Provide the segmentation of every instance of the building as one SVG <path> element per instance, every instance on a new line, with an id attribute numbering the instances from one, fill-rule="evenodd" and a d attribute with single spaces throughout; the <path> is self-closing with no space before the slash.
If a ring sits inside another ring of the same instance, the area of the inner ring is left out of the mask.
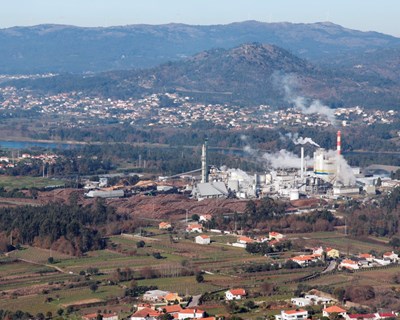
<path id="1" fill-rule="evenodd" d="M 178 293 L 173 293 L 172 292 L 168 293 L 168 294 L 164 296 L 164 300 L 168 303 L 175 303 L 177 301 L 179 303 L 181 303 L 183 299 L 183 298 L 178 295 Z"/>
<path id="2" fill-rule="evenodd" d="M 186 232 L 195 232 L 202 233 L 203 231 L 203 226 L 200 224 L 189 224 L 186 229 Z"/>
<path id="3" fill-rule="evenodd" d="M 308 315 L 308 313 L 306 310 L 300 309 L 295 309 L 297 310 L 292 310 L 284 311 L 282 310 L 280 315 L 275 315 L 275 319 L 278 320 L 303 320 L 307 319 Z"/>
<path id="4" fill-rule="evenodd" d="M 169 222 L 168 222 L 160 222 L 159 225 L 159 229 L 162 230 L 167 230 L 173 227 L 172 226 Z"/>
<path id="5" fill-rule="evenodd" d="M 358 270 L 359 268 L 359 267 L 358 263 L 354 261 L 349 259 L 345 259 L 339 264 L 339 268 L 344 268 L 350 270 Z"/>
<path id="6" fill-rule="evenodd" d="M 147 307 L 143 308 L 142 308 L 134 313 L 134 314 L 130 316 L 130 320 L 157 320 L 158 318 L 161 314 L 161 312 L 155 310 Z"/>
<path id="7" fill-rule="evenodd" d="M 247 244 L 256 242 L 256 241 L 248 237 L 244 236 L 240 236 L 237 240 L 237 242 L 241 244 L 246 244 L 247 246 Z"/>
<path id="8" fill-rule="evenodd" d="M 197 309 L 183 309 L 183 310 L 177 313 L 177 319 L 199 319 L 203 318 L 205 312 L 203 310 Z"/>
<path id="9" fill-rule="evenodd" d="M 315 254 L 311 255 L 302 255 L 291 258 L 291 260 L 295 262 L 301 266 L 304 267 L 308 266 L 309 264 L 313 262 L 317 262 L 321 257 L 321 255 Z"/>
<path id="10" fill-rule="evenodd" d="M 119 319 L 117 313 L 106 314 L 100 313 L 100 314 L 104 320 L 117 320 Z M 92 313 L 94 314 L 89 314 L 82 316 L 82 319 L 85 320 L 96 320 L 99 315 L 99 313 Z"/>
<path id="11" fill-rule="evenodd" d="M 331 307 L 324 308 L 323 311 L 323 316 L 328 318 L 333 314 L 337 314 L 345 318 L 347 314 L 345 310 L 337 306 L 329 306 Z"/>
<path id="12" fill-rule="evenodd" d="M 207 222 L 212 220 L 212 215 L 210 214 L 203 214 L 205 215 L 200 215 L 199 220 L 199 222 Z"/>
<path id="13" fill-rule="evenodd" d="M 173 304 L 175 305 L 172 305 L 162 306 L 157 309 L 161 312 L 165 312 L 164 313 L 173 315 L 177 314 L 183 310 L 183 309 L 180 304 Z"/>
<path id="14" fill-rule="evenodd" d="M 280 233 L 276 232 L 269 232 L 269 240 L 280 240 L 284 238 L 284 235 Z"/>
<path id="15" fill-rule="evenodd" d="M 363 253 L 365 254 L 359 254 L 358 257 L 360 259 L 365 260 L 369 262 L 373 262 L 373 261 L 375 258 L 376 257 L 368 253 Z"/>
<path id="16" fill-rule="evenodd" d="M 193 190 L 192 195 L 194 197 L 200 200 L 214 198 L 226 198 L 228 195 L 228 191 L 224 182 L 218 181 L 213 181 L 215 182 L 199 183 L 197 184 Z"/>
<path id="17" fill-rule="evenodd" d="M 298 297 L 300 298 L 291 298 L 291 303 L 299 307 L 303 307 L 308 306 L 313 304 L 313 301 L 310 299 L 304 298 Z"/>
<path id="18" fill-rule="evenodd" d="M 158 302 L 164 301 L 165 296 L 170 293 L 169 291 L 155 290 L 151 290 L 146 292 L 145 292 L 143 296 L 143 300 L 147 301 Z"/>
<path id="19" fill-rule="evenodd" d="M 195 237 L 195 243 L 200 244 L 210 244 L 211 240 L 209 236 L 205 235 L 200 235 Z"/>
<path id="20" fill-rule="evenodd" d="M 397 262 L 399 260 L 399 256 L 395 253 L 393 251 L 391 252 L 387 252 L 383 254 L 383 259 L 386 260 L 390 261 L 391 262 Z"/>
<path id="21" fill-rule="evenodd" d="M 327 258 L 332 259 L 338 259 L 340 256 L 340 252 L 336 249 L 331 248 L 327 248 L 326 250 L 326 254 Z"/>
<path id="22" fill-rule="evenodd" d="M 240 288 L 235 288 L 237 289 L 231 289 L 225 292 L 225 299 L 228 300 L 240 300 L 246 296 L 246 292 L 244 289 Z"/>

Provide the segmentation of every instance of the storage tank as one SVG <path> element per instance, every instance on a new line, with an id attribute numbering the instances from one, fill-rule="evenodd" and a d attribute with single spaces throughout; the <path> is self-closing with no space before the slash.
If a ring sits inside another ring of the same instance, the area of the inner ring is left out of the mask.
<path id="1" fill-rule="evenodd" d="M 297 189 L 292 189 L 291 191 L 290 189 L 289 196 L 290 201 L 297 200 L 299 199 L 299 190 Z"/>

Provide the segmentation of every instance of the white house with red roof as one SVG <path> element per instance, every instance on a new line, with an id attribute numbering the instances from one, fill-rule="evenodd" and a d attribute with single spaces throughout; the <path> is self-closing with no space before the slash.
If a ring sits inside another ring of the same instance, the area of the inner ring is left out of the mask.
<path id="1" fill-rule="evenodd" d="M 365 260 L 369 262 L 373 262 L 375 258 L 376 257 L 368 253 L 362 253 L 364 254 L 360 254 L 359 253 L 358 258 L 361 259 Z"/>
<path id="2" fill-rule="evenodd" d="M 343 317 L 343 318 L 346 317 L 347 313 L 346 310 L 337 306 L 329 306 L 331 307 L 324 308 L 323 311 L 323 316 L 328 318 L 333 314 L 337 314 Z"/>
<path id="3" fill-rule="evenodd" d="M 160 222 L 159 225 L 159 229 L 162 230 L 166 230 L 172 228 L 172 227 L 171 223 L 167 222 Z"/>
<path id="4" fill-rule="evenodd" d="M 237 288 L 235 289 L 231 289 L 225 292 L 225 299 L 228 300 L 240 300 L 245 297 L 247 293 L 246 293 L 245 289 L 241 288 Z"/>
<path id="5" fill-rule="evenodd" d="M 274 240 L 272 239 L 279 240 L 280 240 L 284 238 L 284 235 L 280 233 L 276 232 L 269 232 L 269 240 Z"/>
<path id="6" fill-rule="evenodd" d="M 248 245 L 247 244 L 256 242 L 255 240 L 245 236 L 239 236 L 237 240 L 238 243 L 244 244 Z"/>
<path id="7" fill-rule="evenodd" d="M 200 224 L 189 224 L 186 229 L 187 232 L 195 232 L 202 233 L 203 231 L 203 226 Z"/>
<path id="8" fill-rule="evenodd" d="M 156 310 L 146 307 L 144 307 L 137 311 L 133 314 L 130 316 L 130 320 L 157 320 L 158 318 L 162 313 Z"/>
<path id="9" fill-rule="evenodd" d="M 184 309 L 177 313 L 177 319 L 202 319 L 205 313 L 203 310 L 192 308 L 194 309 L 189 308 L 188 309 Z"/>
<path id="10" fill-rule="evenodd" d="M 383 258 L 384 260 L 388 260 L 392 262 L 396 262 L 400 259 L 399 258 L 398 254 L 397 254 L 392 251 L 393 252 L 387 252 L 383 254 Z"/>
<path id="11" fill-rule="evenodd" d="M 210 244 L 211 240 L 211 238 L 209 236 L 205 235 L 200 235 L 195 237 L 195 243 L 204 245 L 209 244 Z"/>
<path id="12" fill-rule="evenodd" d="M 345 319 L 350 320 L 376 320 L 376 315 L 374 314 L 347 314 L 345 318 Z"/>
<path id="13" fill-rule="evenodd" d="M 350 259 L 345 259 L 339 264 L 339 268 L 344 268 L 350 270 L 358 270 L 360 268 L 357 262 L 354 261 Z"/>
<path id="14" fill-rule="evenodd" d="M 275 315 L 275 319 L 278 320 L 303 320 L 307 319 L 308 315 L 308 312 L 305 310 L 301 309 L 298 309 L 294 310 L 288 310 L 286 311 L 282 310 L 280 315 Z"/>
<path id="15" fill-rule="evenodd" d="M 210 214 L 202 214 L 204 215 L 200 215 L 199 218 L 199 222 L 204 222 L 211 221 L 212 219 L 212 215 Z"/>
<path id="16" fill-rule="evenodd" d="M 310 255 L 302 255 L 296 256 L 291 258 L 291 260 L 295 262 L 301 266 L 304 267 L 308 266 L 311 262 L 316 262 L 321 259 L 321 255 L 317 254 L 314 254 Z"/>
<path id="17" fill-rule="evenodd" d="M 158 308 L 158 311 L 173 315 L 177 314 L 183 310 L 183 309 L 180 304 L 176 304 L 172 305 L 162 306 Z"/>

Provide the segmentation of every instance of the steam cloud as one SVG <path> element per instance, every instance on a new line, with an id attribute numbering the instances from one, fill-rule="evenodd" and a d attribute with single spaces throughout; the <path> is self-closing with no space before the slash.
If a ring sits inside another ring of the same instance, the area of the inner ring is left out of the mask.
<path id="1" fill-rule="evenodd" d="M 292 89 L 296 87 L 297 81 L 293 75 L 281 75 L 275 74 L 274 76 L 275 82 L 283 86 L 285 94 L 285 98 L 289 103 L 293 103 L 298 110 L 305 114 L 320 114 L 326 117 L 326 118 L 332 125 L 336 125 L 336 121 L 334 111 L 328 107 L 324 105 L 318 100 L 311 100 L 306 98 L 295 94 L 294 89 Z"/>

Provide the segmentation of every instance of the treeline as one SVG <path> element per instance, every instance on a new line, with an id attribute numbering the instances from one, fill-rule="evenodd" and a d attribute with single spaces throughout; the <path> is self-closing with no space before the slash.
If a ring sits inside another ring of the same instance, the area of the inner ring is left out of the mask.
<path id="1" fill-rule="evenodd" d="M 41 207 L 36 207 L 28 206 L 12 208 L 0 208 L 0 232 L 8 237 L 0 237 L 3 241 L 7 241 L 11 238 L 13 243 L 33 245 L 45 248 L 51 248 L 68 254 L 79 255 L 87 251 L 105 248 L 106 243 L 103 237 L 104 233 L 102 226 L 124 219 L 125 218 L 114 213 L 114 209 L 110 206 L 106 206 L 102 200 L 98 200 L 92 207 L 81 207 L 75 204 L 66 205 L 57 203 L 51 203 Z"/>
<path id="2" fill-rule="evenodd" d="M 355 236 L 366 236 L 370 235 L 391 237 L 400 233 L 400 209 L 399 205 L 400 201 L 400 187 L 396 187 L 390 192 L 379 202 L 375 202 L 368 205 L 363 205 L 356 203 L 350 203 L 348 208 L 346 210 L 349 216 L 348 221 L 350 233 Z"/>

